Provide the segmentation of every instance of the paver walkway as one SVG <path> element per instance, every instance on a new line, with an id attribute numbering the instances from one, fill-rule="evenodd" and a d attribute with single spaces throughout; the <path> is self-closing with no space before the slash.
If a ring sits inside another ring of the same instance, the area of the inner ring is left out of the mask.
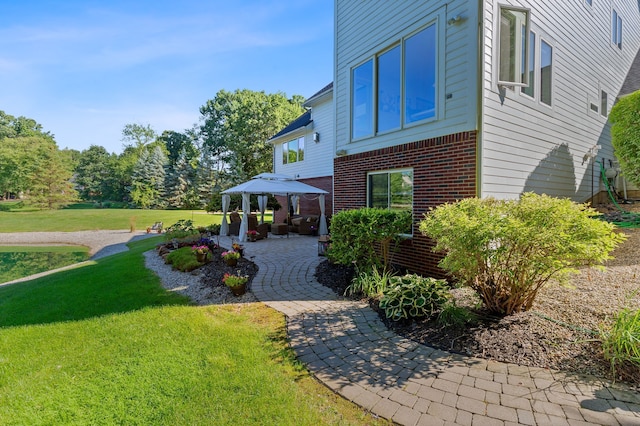
<path id="1" fill-rule="evenodd" d="M 262 301 L 286 315 L 290 342 L 298 357 L 318 379 L 336 392 L 373 413 L 402 425 L 554 425 L 640 425 L 640 395 L 627 387 L 587 377 L 578 377 L 559 372 L 490 361 L 453 354 L 407 340 L 388 330 L 366 304 L 342 299 L 329 289 L 319 284 L 314 277 L 315 267 L 323 258 L 317 256 L 317 239 L 293 235 L 289 238 L 277 237 L 246 244 L 245 254 L 260 267 L 252 285 L 252 292 Z"/>

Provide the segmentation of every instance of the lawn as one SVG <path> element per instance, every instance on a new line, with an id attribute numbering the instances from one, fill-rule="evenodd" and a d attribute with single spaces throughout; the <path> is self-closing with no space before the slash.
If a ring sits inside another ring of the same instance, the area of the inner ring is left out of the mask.
<path id="1" fill-rule="evenodd" d="M 203 210 L 153 210 L 131 209 L 78 209 L 71 208 L 59 210 L 22 210 L 0 211 L 0 233 L 9 232 L 54 231 L 109 230 L 129 229 L 132 223 L 137 230 L 143 230 L 157 222 L 163 222 L 165 227 L 175 223 L 179 220 L 192 220 L 196 226 L 206 226 L 212 224 L 220 224 L 222 220 L 222 215 L 209 213 Z M 271 215 L 265 215 L 265 220 L 270 221 Z"/>
<path id="2" fill-rule="evenodd" d="M 87 263 L 83 266 L 24 283 L 0 287 L 0 423 L 9 425 L 90 424 L 219 425 L 256 424 L 267 425 L 376 424 L 376 420 L 335 395 L 310 377 L 287 347 L 284 316 L 262 304 L 197 307 L 181 296 L 165 291 L 160 285 L 158 277 L 144 267 L 142 253 L 158 242 L 158 238 L 132 243 L 130 251 Z"/>
<path id="3" fill-rule="evenodd" d="M 0 246 L 0 283 L 6 282 L 34 274 L 58 268 L 83 261 L 89 258 L 88 248 L 83 246 L 68 246 Z"/>

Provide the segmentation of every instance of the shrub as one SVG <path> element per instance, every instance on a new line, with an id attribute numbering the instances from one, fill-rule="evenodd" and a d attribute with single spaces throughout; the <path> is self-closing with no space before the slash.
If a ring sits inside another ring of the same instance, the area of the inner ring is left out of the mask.
<path id="1" fill-rule="evenodd" d="M 452 299 L 444 303 L 438 315 L 437 320 L 438 323 L 446 327 L 462 327 L 477 320 L 477 315 L 468 309 L 464 307 L 456 305 L 455 301 Z"/>
<path id="2" fill-rule="evenodd" d="M 396 321 L 403 319 L 419 317 L 430 317 L 441 309 L 441 308 L 450 297 L 449 288 L 446 281 L 432 278 L 426 278 L 413 274 L 406 274 L 408 275 L 392 277 L 389 280 L 389 287 L 384 291 L 383 296 L 380 301 L 380 308 L 384 310 L 386 317 Z"/>
<path id="3" fill-rule="evenodd" d="M 367 297 L 379 297 L 388 287 L 389 281 L 392 275 L 390 271 L 384 271 L 381 273 L 375 266 L 371 272 L 364 271 L 359 273 L 358 275 L 354 277 L 350 285 L 345 289 L 345 295 L 361 294 Z"/>
<path id="4" fill-rule="evenodd" d="M 610 114 L 612 140 L 612 144 L 614 148 L 614 153 L 620 162 L 620 166 L 625 177 L 635 184 L 640 186 L 640 91 L 639 91 L 623 97 L 612 107 Z"/>
<path id="5" fill-rule="evenodd" d="M 439 265 L 460 280 L 461 284 L 469 286 L 476 291 L 489 311 L 497 314 L 506 315 L 530 309 L 539 290 L 552 278 L 565 279 L 580 266 L 596 266 L 611 258 L 608 254 L 625 239 L 624 235 L 614 232 L 615 225 L 592 218 L 597 212 L 583 204 L 578 204 L 569 200 L 527 193 L 518 200 L 502 200 L 469 198 L 450 204 L 444 204 L 430 211 L 420 223 L 420 231 L 437 242 L 433 250 L 447 252 Z"/>
<path id="6" fill-rule="evenodd" d="M 166 258 L 166 263 L 171 264 L 173 268 L 181 271 L 186 272 L 194 270 L 202 265 L 197 259 L 192 252 L 192 247 L 183 247 L 169 253 Z"/>
<path id="7" fill-rule="evenodd" d="M 611 363 L 612 374 L 616 375 L 620 373 L 631 376 L 640 377 L 640 309 L 634 312 L 629 309 L 625 309 L 619 312 L 613 325 L 608 331 L 601 331 L 604 358 Z"/>
<path id="8" fill-rule="evenodd" d="M 327 252 L 327 257 L 333 262 L 345 265 L 354 264 L 358 271 L 371 271 L 375 266 L 387 271 L 389 267 L 392 244 L 400 241 L 400 234 L 410 232 L 411 226 L 411 213 L 407 211 L 391 211 L 386 209 L 370 208 L 361 208 L 361 209 L 342 211 L 332 216 L 330 233 L 332 237 L 332 243 L 330 248 Z M 379 253 L 375 250 L 379 247 Z"/>

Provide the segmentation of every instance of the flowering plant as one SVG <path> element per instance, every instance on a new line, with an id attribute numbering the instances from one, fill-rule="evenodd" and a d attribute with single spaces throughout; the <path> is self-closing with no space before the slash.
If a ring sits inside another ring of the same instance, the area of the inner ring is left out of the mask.
<path id="1" fill-rule="evenodd" d="M 235 243 L 232 243 L 232 249 L 235 251 L 239 251 L 244 247 L 241 244 L 237 243 L 233 242 Z"/>
<path id="2" fill-rule="evenodd" d="M 237 275 L 226 273 L 225 274 L 223 278 L 223 283 L 229 287 L 236 287 L 246 283 L 248 280 L 248 276 L 246 275 L 240 275 L 239 276 L 240 272 L 239 270 Z"/>
<path id="3" fill-rule="evenodd" d="M 250 230 L 248 231 L 247 232 L 247 236 L 257 236 L 258 234 L 259 233 L 255 230 Z"/>
<path id="4" fill-rule="evenodd" d="M 207 254 L 210 250 L 208 246 L 204 245 L 196 245 L 192 246 L 192 252 L 198 254 Z"/>
<path id="5" fill-rule="evenodd" d="M 226 251 L 221 254 L 222 258 L 226 260 L 234 259 L 238 259 L 240 258 L 240 254 L 237 252 L 233 250 L 228 250 L 230 251 Z"/>

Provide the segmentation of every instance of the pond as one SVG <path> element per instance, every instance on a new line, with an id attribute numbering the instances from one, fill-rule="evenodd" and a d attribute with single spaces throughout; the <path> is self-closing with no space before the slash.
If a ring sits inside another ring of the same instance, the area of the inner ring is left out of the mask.
<path id="1" fill-rule="evenodd" d="M 89 257 L 87 247 L 79 246 L 0 246 L 0 283 L 8 282 L 13 280 L 80 262 L 87 260 Z"/>

